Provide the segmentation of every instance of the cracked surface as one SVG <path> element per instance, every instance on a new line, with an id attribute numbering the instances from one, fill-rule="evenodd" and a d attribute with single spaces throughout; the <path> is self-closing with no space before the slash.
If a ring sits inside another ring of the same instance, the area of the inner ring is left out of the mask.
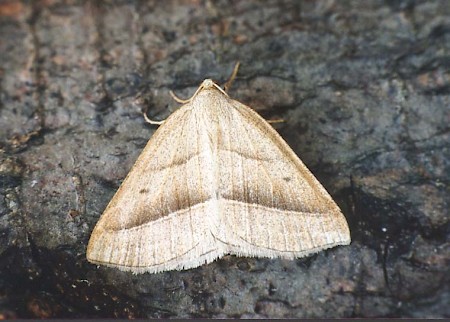
<path id="1" fill-rule="evenodd" d="M 448 62 L 450 47 L 450 4 L 444 0 L 430 2 L 276 1 L 226 1 L 102 2 L 34 2 L 30 4 L 13 1 L 0 3 L 0 265 L 1 317 L 442 317 L 449 317 L 449 266 L 450 120 L 450 77 Z M 229 95 L 260 112 L 266 119 L 285 119 L 275 127 L 341 207 L 350 225 L 353 244 L 294 261 L 228 257 L 194 270 L 137 276 L 107 268 L 98 269 L 86 262 L 85 251 L 90 231 L 155 129 L 145 124 L 140 111 L 144 110 L 152 119 L 164 119 L 179 105 L 168 95 L 171 89 L 180 97 L 189 97 L 206 77 L 223 83 L 238 59 L 242 65 Z"/>

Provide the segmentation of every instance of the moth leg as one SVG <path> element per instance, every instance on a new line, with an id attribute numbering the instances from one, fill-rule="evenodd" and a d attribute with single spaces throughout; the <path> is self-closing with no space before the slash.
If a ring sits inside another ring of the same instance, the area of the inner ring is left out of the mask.
<path id="1" fill-rule="evenodd" d="M 267 122 L 272 124 L 273 123 L 282 123 L 286 121 L 283 119 L 274 119 L 272 120 L 266 120 Z"/>

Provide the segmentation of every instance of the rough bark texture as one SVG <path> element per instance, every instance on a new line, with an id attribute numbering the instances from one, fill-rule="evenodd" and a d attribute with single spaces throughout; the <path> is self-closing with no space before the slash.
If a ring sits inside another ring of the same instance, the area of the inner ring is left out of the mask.
<path id="1" fill-rule="evenodd" d="M 450 171 L 450 3 L 445 1 L 125 1 L 1 1 L 0 9 L 0 317 L 404 317 L 450 317 L 449 237 Z M 314 256 L 293 261 L 228 257 L 189 271 L 136 275 L 87 264 L 84 250 L 93 227 L 155 128 L 144 123 L 141 111 L 158 120 L 167 117 L 177 106 L 168 93 L 171 88 L 181 97 L 189 97 L 205 77 L 225 81 L 238 59 L 243 64 L 229 95 L 259 111 L 265 118 L 283 118 L 277 129 L 340 205 L 351 227 L 353 244 L 324 251 Z"/>

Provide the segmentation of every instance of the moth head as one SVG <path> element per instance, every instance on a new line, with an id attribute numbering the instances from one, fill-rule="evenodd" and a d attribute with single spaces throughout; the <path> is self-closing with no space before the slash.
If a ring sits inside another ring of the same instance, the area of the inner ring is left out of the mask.
<path id="1" fill-rule="evenodd" d="M 198 92 L 202 90 L 215 89 L 219 90 L 222 93 L 227 96 L 229 95 L 218 85 L 212 80 L 210 79 L 205 79 L 202 83 L 197 91 Z M 195 94 L 194 95 L 195 97 Z"/>
<path id="2" fill-rule="evenodd" d="M 200 87 L 204 89 L 210 89 L 216 87 L 218 87 L 218 85 L 214 83 L 214 81 L 210 79 L 205 79 L 202 83 Z"/>

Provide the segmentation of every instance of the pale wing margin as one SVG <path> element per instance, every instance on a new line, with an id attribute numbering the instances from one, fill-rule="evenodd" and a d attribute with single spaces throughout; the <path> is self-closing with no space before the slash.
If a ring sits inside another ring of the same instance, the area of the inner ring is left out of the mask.
<path id="1" fill-rule="evenodd" d="M 135 273 L 149 272 L 154 273 L 162 271 L 177 269 L 186 269 L 196 267 L 205 263 L 209 263 L 223 255 L 223 248 L 219 248 L 209 231 L 209 227 L 204 220 L 204 214 L 208 206 L 208 202 L 194 206 L 188 210 L 181 210 L 170 215 L 138 227 L 119 231 L 104 231 L 100 234 L 93 234 L 88 258 L 91 262 L 117 268 Z"/>

